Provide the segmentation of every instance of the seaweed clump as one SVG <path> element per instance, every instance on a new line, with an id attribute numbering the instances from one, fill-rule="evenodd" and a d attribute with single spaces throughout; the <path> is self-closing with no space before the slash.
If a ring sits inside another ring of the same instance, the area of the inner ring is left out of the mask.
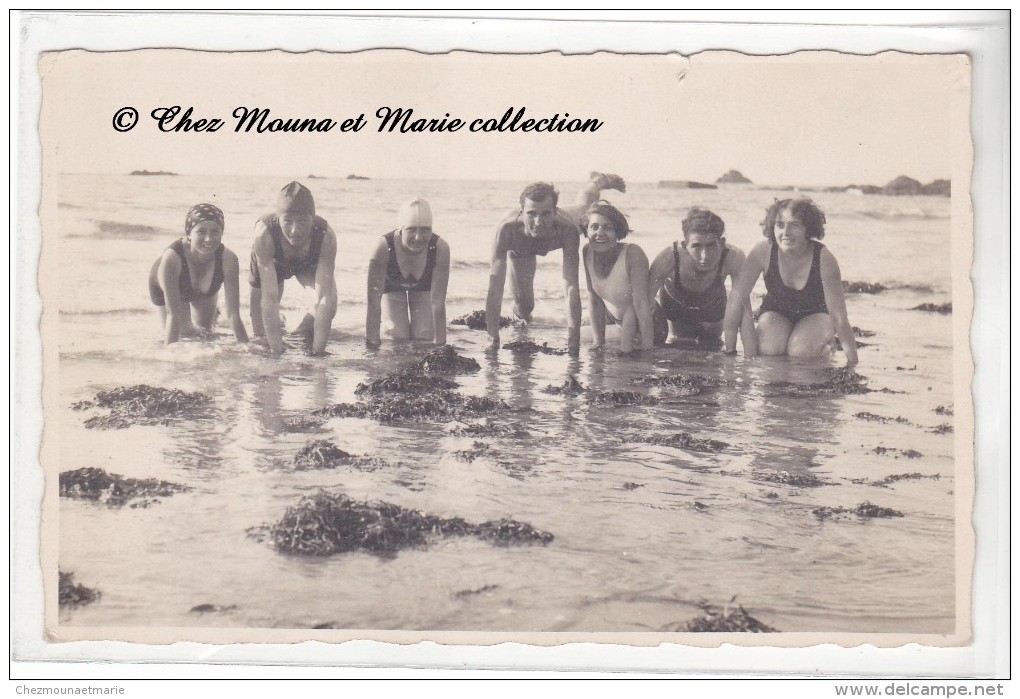
<path id="1" fill-rule="evenodd" d="M 651 405 L 656 405 L 658 401 L 657 397 L 647 395 L 634 391 L 606 391 L 602 392 L 588 391 L 586 400 L 590 405 L 603 406 Z"/>
<path id="2" fill-rule="evenodd" d="M 893 483 L 905 480 L 916 480 L 925 479 L 940 480 L 940 474 L 926 475 L 915 472 L 911 473 L 893 474 L 877 481 L 861 481 L 875 487 L 887 487 Z"/>
<path id="3" fill-rule="evenodd" d="M 78 401 L 71 406 L 76 410 L 95 408 L 106 408 L 109 414 L 93 416 L 84 421 L 84 427 L 91 429 L 123 429 L 133 425 L 165 425 L 174 419 L 190 416 L 207 408 L 211 402 L 210 397 L 198 392 L 190 393 L 177 389 L 169 389 L 142 384 L 133 386 L 121 387 L 97 393 L 94 401 Z"/>
<path id="4" fill-rule="evenodd" d="M 63 497 L 96 501 L 112 507 L 122 506 L 134 498 L 144 498 L 167 497 L 177 493 L 189 491 L 191 487 L 155 479 L 140 479 L 128 478 L 115 474 L 109 474 L 99 468 L 88 467 L 66 472 L 59 473 L 59 495 Z M 146 502 L 148 505 L 159 500 Z"/>
<path id="5" fill-rule="evenodd" d="M 717 440 L 697 437 L 685 432 L 680 432 L 667 436 L 656 436 L 646 437 L 640 440 L 645 443 L 679 448 L 691 451 L 718 453 L 730 446 L 728 443 Z"/>
<path id="6" fill-rule="evenodd" d="M 914 310 L 926 312 L 931 312 L 941 314 L 952 314 L 952 302 L 948 302 L 943 304 L 925 303 L 911 308 L 910 310 Z"/>
<path id="7" fill-rule="evenodd" d="M 842 281 L 844 293 L 852 293 L 875 294 L 885 291 L 890 288 L 878 283 L 860 282 L 854 282 Z"/>
<path id="8" fill-rule="evenodd" d="M 793 397 L 811 397 L 848 395 L 868 393 L 874 391 L 866 385 L 867 379 L 853 371 L 849 366 L 830 370 L 831 375 L 829 379 L 822 383 L 800 384 L 789 382 L 773 382 L 769 386 L 778 390 L 780 394 Z"/>
<path id="9" fill-rule="evenodd" d="M 491 454 L 491 449 L 489 445 L 483 442 L 475 441 L 470 449 L 460 450 L 454 452 L 454 457 L 464 462 L 471 463 L 479 457 Z"/>
<path id="10" fill-rule="evenodd" d="M 954 411 L 952 406 L 940 405 L 933 409 L 934 413 L 939 415 L 952 416 L 954 415 Z"/>
<path id="11" fill-rule="evenodd" d="M 427 352 L 422 359 L 415 364 L 412 368 L 422 373 L 467 374 L 478 372 L 481 368 L 477 361 L 471 358 L 458 355 L 452 346 L 444 345 Z"/>
<path id="12" fill-rule="evenodd" d="M 453 390 L 459 387 L 455 382 L 440 376 L 432 376 L 424 373 L 416 367 L 411 367 L 390 374 L 382 378 L 365 383 L 360 383 L 354 391 L 355 395 L 377 395 L 383 393 L 393 393 L 416 394 Z"/>
<path id="13" fill-rule="evenodd" d="M 895 459 L 900 457 L 896 454 L 901 454 L 904 458 L 911 459 L 919 458 L 924 455 L 916 450 L 910 449 L 903 450 L 893 447 L 876 446 L 871 451 L 876 454 L 881 455 L 893 454 Z"/>
<path id="14" fill-rule="evenodd" d="M 563 355 L 567 354 L 566 350 L 549 347 L 547 342 L 539 345 L 529 340 L 519 340 L 504 344 L 501 348 L 510 350 L 515 353 L 528 354 L 534 354 L 538 353 L 554 355 Z"/>
<path id="15" fill-rule="evenodd" d="M 463 325 L 472 330 L 487 330 L 487 324 L 486 314 L 484 310 L 476 310 L 466 315 L 455 318 L 449 322 L 452 325 Z M 499 328 L 504 328 L 510 326 L 513 321 L 510 317 L 500 316 Z"/>
<path id="16" fill-rule="evenodd" d="M 464 436 L 526 438 L 531 437 L 530 433 L 517 425 L 486 418 L 483 423 L 472 423 L 459 426 L 452 430 L 452 434 L 456 436 Z"/>
<path id="17" fill-rule="evenodd" d="M 353 455 L 339 448 L 331 440 L 315 440 L 301 449 L 293 460 L 294 470 L 313 470 L 330 469 L 342 466 L 352 466 L 364 470 L 371 470 L 385 463 L 381 459 L 369 457 L 361 457 Z"/>
<path id="18" fill-rule="evenodd" d="M 651 376 L 634 379 L 633 383 L 675 388 L 679 390 L 684 396 L 694 396 L 699 395 L 707 389 L 717 387 L 719 382 L 708 377 L 697 375 L 688 375 L 682 374 L 671 374 L 664 376 Z"/>
<path id="19" fill-rule="evenodd" d="M 853 508 L 835 507 L 831 507 L 825 506 L 813 509 L 812 513 L 820 519 L 847 517 L 851 515 L 855 515 L 862 519 L 904 517 L 903 513 L 894 509 L 881 507 L 866 501 Z"/>
<path id="20" fill-rule="evenodd" d="M 709 632 L 722 633 L 729 632 L 772 633 L 778 630 L 754 618 L 740 604 L 733 608 L 729 605 L 722 609 L 705 601 L 701 601 L 698 605 L 705 615 L 682 622 L 673 623 L 662 627 L 659 631 L 672 632 L 689 632 L 698 633 Z M 729 602 L 734 603 L 735 598 Z"/>
<path id="21" fill-rule="evenodd" d="M 504 546 L 535 543 L 546 544 L 554 539 L 552 534 L 539 531 L 527 524 L 508 519 L 473 525 L 458 517 L 446 518 L 426 514 L 389 503 L 358 502 L 343 494 L 322 492 L 302 498 L 296 505 L 289 507 L 278 523 L 249 529 L 249 535 L 258 538 L 267 538 L 279 552 L 304 555 L 323 556 L 360 550 L 383 556 L 392 556 L 402 549 L 425 548 L 433 538 L 452 536 L 475 536 L 494 544 Z"/>
<path id="22" fill-rule="evenodd" d="M 773 483 L 810 488 L 832 485 L 832 483 L 821 478 L 811 473 L 792 473 L 785 470 L 779 471 L 754 471 L 752 474 L 752 479 L 760 482 Z"/>
<path id="23" fill-rule="evenodd" d="M 88 588 L 79 583 L 75 583 L 73 579 L 75 574 L 58 570 L 58 605 L 64 607 L 74 607 L 91 603 L 97 600 L 101 597 L 101 592 L 95 589 Z"/>
<path id="24" fill-rule="evenodd" d="M 325 422 L 320 418 L 309 416 L 300 415 L 290 418 L 284 418 L 283 423 L 284 429 L 288 432 L 300 433 L 320 431 Z"/>
<path id="25" fill-rule="evenodd" d="M 931 432 L 935 434 L 945 434 L 954 432 L 953 425 L 944 423 L 932 428 Z"/>
<path id="26" fill-rule="evenodd" d="M 373 418 L 383 422 L 399 422 L 403 421 L 418 422 L 433 420 L 460 420 L 486 414 L 512 412 L 512 408 L 503 401 L 483 397 L 471 396 L 463 397 L 451 391 L 440 391 L 422 395 L 400 395 L 388 394 L 372 396 L 370 400 L 360 403 L 340 403 L 313 411 L 314 415 L 328 417 L 348 417 Z"/>
<path id="27" fill-rule="evenodd" d="M 549 385 L 542 389 L 543 393 L 554 395 L 560 395 L 576 397 L 585 393 L 587 389 L 574 377 L 571 376 L 564 380 L 563 384 L 560 386 Z"/>
<path id="28" fill-rule="evenodd" d="M 909 420 L 900 416 L 892 418 L 882 416 L 868 412 L 858 412 L 853 415 L 855 418 L 872 422 L 877 422 L 885 424 L 892 422 L 902 424 L 911 424 Z"/>

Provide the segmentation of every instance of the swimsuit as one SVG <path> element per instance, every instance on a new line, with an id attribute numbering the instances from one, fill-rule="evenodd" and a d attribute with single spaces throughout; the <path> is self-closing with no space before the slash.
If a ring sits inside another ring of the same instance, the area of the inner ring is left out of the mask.
<path id="1" fill-rule="evenodd" d="M 673 245 L 674 259 L 674 271 L 671 285 L 664 285 L 660 299 L 660 304 L 667 318 L 675 323 L 694 324 L 717 323 L 723 321 L 727 305 L 727 294 L 724 282 L 724 267 L 728 248 L 724 248 L 719 260 L 716 276 L 707 289 L 697 292 L 686 289 L 680 282 L 680 252 L 675 241 Z"/>
<path id="2" fill-rule="evenodd" d="M 439 237 L 433 232 L 428 245 L 428 255 L 422 276 L 417 280 L 405 277 L 401 274 L 395 250 L 395 237 L 398 231 L 392 231 L 384 236 L 389 252 L 386 274 L 386 278 L 383 293 L 422 291 L 431 291 L 432 277 L 436 259 L 436 254 Z"/>
<path id="3" fill-rule="evenodd" d="M 222 260 L 224 247 L 221 243 L 215 250 L 213 276 L 209 289 L 204 292 L 198 291 L 192 287 L 189 267 L 184 250 L 184 244 L 182 240 L 176 240 L 168 247 L 180 258 L 182 267 L 179 279 L 180 298 L 185 302 L 210 298 L 218 292 L 224 280 Z M 157 306 L 165 306 L 165 296 L 158 280 L 158 270 L 162 257 L 155 262 L 150 271 L 149 280 L 150 299 Z"/>
<path id="4" fill-rule="evenodd" d="M 504 224 L 512 226 L 509 238 L 508 252 L 511 257 L 518 257 L 532 255 L 545 256 L 550 252 L 564 247 L 563 234 L 560 226 L 570 221 L 562 221 L 558 213 L 557 220 L 553 222 L 554 235 L 547 237 L 535 237 L 525 234 L 525 224 L 519 217 Z"/>
<path id="5" fill-rule="evenodd" d="M 783 283 L 778 266 L 778 244 L 772 244 L 769 266 L 764 275 L 767 292 L 760 309 L 759 315 L 766 312 L 775 312 L 787 318 L 794 326 L 805 317 L 818 313 L 829 313 L 825 301 L 820 268 L 820 254 L 823 246 L 816 241 L 811 241 L 813 246 L 813 256 L 807 282 L 801 290 L 792 289 Z"/>
<path id="6" fill-rule="evenodd" d="M 291 263 L 284 259 L 284 253 L 282 243 L 283 234 L 279 222 L 279 215 L 271 214 L 260 219 L 272 237 L 274 248 L 274 259 L 278 283 L 282 284 L 284 280 L 300 274 L 316 270 L 327 224 L 325 220 L 316 215 L 313 219 L 311 234 L 311 242 L 307 253 L 304 258 Z M 250 283 L 252 287 L 259 288 L 260 282 L 257 259 L 253 248 L 251 255 L 250 268 Z"/>
<path id="7" fill-rule="evenodd" d="M 628 243 L 620 243 L 618 255 L 609 274 L 604 278 L 599 278 L 594 271 L 594 251 L 591 251 L 590 278 L 592 289 L 603 301 L 607 310 L 614 319 L 621 321 L 626 310 L 633 305 L 633 292 L 629 277 L 626 260 Z"/>

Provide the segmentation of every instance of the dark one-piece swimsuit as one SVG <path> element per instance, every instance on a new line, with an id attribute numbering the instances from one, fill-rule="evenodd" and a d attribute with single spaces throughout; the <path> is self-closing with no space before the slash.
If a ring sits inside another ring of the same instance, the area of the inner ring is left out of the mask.
<path id="1" fill-rule="evenodd" d="M 421 291 L 431 291 L 432 278 L 436 260 L 438 237 L 434 232 L 429 241 L 427 259 L 422 276 L 417 280 L 404 277 L 401 273 L 396 255 L 395 242 L 396 231 L 392 231 L 383 236 L 388 248 L 389 254 L 386 272 L 385 286 L 382 293 Z"/>
<path id="2" fill-rule="evenodd" d="M 179 279 L 180 296 L 184 302 L 189 302 L 213 297 L 221 288 L 224 278 L 222 259 L 224 247 L 221 243 L 215 251 L 214 266 L 212 281 L 208 290 L 201 292 L 193 288 L 191 281 L 189 266 L 185 254 L 183 241 L 177 239 L 168 248 L 176 253 L 181 261 L 182 267 Z M 162 258 L 156 260 L 150 271 L 149 280 L 150 299 L 157 306 L 165 306 L 165 298 L 164 293 L 158 282 L 158 269 Z"/>
<path id="3" fill-rule="evenodd" d="M 721 322 L 724 318 L 727 304 L 727 293 L 725 288 L 723 271 L 728 248 L 724 248 L 720 258 L 716 276 L 708 288 L 700 292 L 696 292 L 686 289 L 680 282 L 680 254 L 677 243 L 673 243 L 674 260 L 674 271 L 672 284 L 664 286 L 661 298 L 661 306 L 666 317 L 671 321 L 686 326 L 694 326 L 699 330 L 701 324 Z"/>
<path id="4" fill-rule="evenodd" d="M 820 268 L 820 255 L 823 245 L 812 239 L 813 255 L 807 282 L 801 290 L 792 289 L 783 283 L 778 266 L 778 245 L 772 244 L 769 266 L 764 275 L 764 279 L 767 291 L 759 311 L 759 316 L 766 312 L 775 312 L 785 317 L 795 326 L 801 320 L 815 313 L 829 313 L 825 301 Z"/>
<path id="5" fill-rule="evenodd" d="M 272 237 L 274 248 L 274 258 L 278 284 L 282 284 L 284 280 L 309 271 L 314 271 L 317 267 L 327 224 L 325 220 L 318 216 L 314 216 L 311 234 L 311 243 L 308 251 L 304 258 L 290 263 L 285 260 L 282 242 L 283 235 L 278 214 L 266 215 L 260 219 Z M 250 286 L 257 288 L 261 286 L 256 256 L 253 248 L 251 255 L 250 264 Z"/>

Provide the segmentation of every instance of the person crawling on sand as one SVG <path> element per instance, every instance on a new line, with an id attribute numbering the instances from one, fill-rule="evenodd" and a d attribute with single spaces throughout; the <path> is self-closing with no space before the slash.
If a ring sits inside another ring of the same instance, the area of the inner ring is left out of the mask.
<path id="1" fill-rule="evenodd" d="M 620 323 L 620 351 L 626 354 L 633 351 L 635 336 L 640 336 L 640 350 L 651 350 L 653 342 L 653 328 L 651 310 L 651 295 L 648 288 L 649 266 L 645 252 L 636 244 L 621 242 L 630 232 L 626 219 L 620 211 L 603 200 L 592 205 L 581 220 L 588 242 L 583 249 L 583 259 L 590 299 L 590 318 L 593 336 L 593 347 L 597 349 L 604 345 L 607 313 Z"/>
<path id="2" fill-rule="evenodd" d="M 656 320 L 665 319 L 668 330 L 663 343 L 674 346 L 684 341 L 696 341 L 699 347 L 717 349 L 721 347 L 723 324 L 728 302 L 725 278 L 730 277 L 731 288 L 735 283 L 745 259 L 743 251 L 726 243 L 724 221 L 709 209 L 694 207 L 681 222 L 683 238 L 660 252 L 650 266 L 650 293 L 658 298 L 652 312 Z M 741 332 L 753 331 L 753 317 L 747 312 L 741 320 Z M 655 341 L 662 343 L 661 330 Z"/>
<path id="3" fill-rule="evenodd" d="M 367 299 L 366 342 L 371 348 L 380 345 L 380 332 L 382 300 L 386 301 L 387 311 L 393 327 L 391 333 L 394 338 L 433 341 L 439 346 L 446 343 L 446 297 L 450 267 L 450 246 L 433 232 L 431 207 L 427 201 L 417 198 L 402 206 L 398 217 L 399 228 L 384 235 L 369 262 Z"/>
<path id="4" fill-rule="evenodd" d="M 237 256 L 221 243 L 224 230 L 224 216 L 222 210 L 211 204 L 198 204 L 191 208 L 185 218 L 184 237 L 173 242 L 155 262 L 150 270 L 149 287 L 151 300 L 159 309 L 166 345 L 176 342 L 183 336 L 198 335 L 195 325 L 204 331 L 210 331 L 216 318 L 219 289 L 223 286 L 227 316 L 238 342 L 248 342 L 248 337 L 239 312 L 239 264 Z"/>
<path id="5" fill-rule="evenodd" d="M 326 221 L 315 214 L 315 205 L 311 192 L 298 182 L 291 182 L 279 192 L 275 213 L 265 215 L 256 222 L 250 268 L 251 302 L 251 316 L 254 335 L 266 337 L 272 355 L 280 355 L 283 351 L 283 324 L 279 309 L 285 280 L 294 277 L 305 289 L 314 289 L 315 301 L 296 331 L 304 336 L 312 354 L 323 355 L 337 306 L 337 292 L 334 274 L 336 251 L 336 236 Z"/>
<path id="6" fill-rule="evenodd" d="M 761 307 L 757 327 L 742 336 L 745 356 L 770 355 L 786 355 L 794 357 L 816 357 L 831 350 L 833 335 L 838 336 L 846 355 L 848 367 L 858 363 L 856 342 L 847 315 L 839 266 L 834 256 L 818 240 L 824 236 L 825 215 L 810 199 L 783 199 L 775 202 L 767 211 L 763 227 L 765 240 L 752 249 L 733 289 L 735 301 L 729 305 L 724 323 L 725 344 L 727 352 L 735 352 L 737 327 L 742 314 L 750 311 L 750 292 L 763 274 L 767 292 Z"/>
<path id="7" fill-rule="evenodd" d="M 515 317 L 525 323 L 531 323 L 534 307 L 534 278 L 538 257 L 558 249 L 563 251 L 562 273 L 566 303 L 568 330 L 568 348 L 573 355 L 579 351 L 581 306 L 578 285 L 579 246 L 580 232 L 577 225 L 577 215 L 597 199 L 603 187 L 625 190 L 625 184 L 620 177 L 593 173 L 591 181 L 579 195 L 577 204 L 567 211 L 557 208 L 559 195 L 552 185 L 542 182 L 529 184 L 519 196 L 519 209 L 512 212 L 498 224 L 494 240 L 486 305 L 487 328 L 493 347 L 499 348 L 499 326 L 506 276 L 509 270 Z"/>

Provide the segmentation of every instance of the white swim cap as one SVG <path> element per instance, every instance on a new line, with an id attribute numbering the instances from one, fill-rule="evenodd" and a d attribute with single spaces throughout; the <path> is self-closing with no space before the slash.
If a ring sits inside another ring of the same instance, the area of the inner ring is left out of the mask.
<path id="1" fill-rule="evenodd" d="M 415 198 L 401 207 L 398 217 L 398 221 L 400 228 L 417 227 L 432 227 L 432 214 L 430 204 L 425 200 L 421 198 Z"/>

